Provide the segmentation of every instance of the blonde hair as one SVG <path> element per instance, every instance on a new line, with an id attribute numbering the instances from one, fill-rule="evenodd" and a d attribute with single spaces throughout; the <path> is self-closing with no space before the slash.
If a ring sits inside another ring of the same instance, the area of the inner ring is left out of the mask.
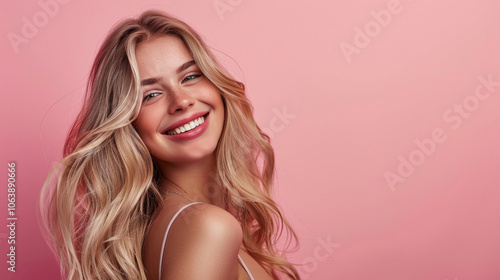
<path id="1" fill-rule="evenodd" d="M 300 279 L 297 271 L 276 248 L 276 243 L 283 235 L 286 239 L 285 248 L 296 239 L 295 234 L 271 196 L 274 167 L 274 153 L 267 136 L 260 130 L 253 117 L 252 107 L 245 93 L 243 84 L 235 80 L 221 67 L 198 34 L 182 21 L 156 11 L 146 11 L 137 18 L 123 21 L 112 30 L 104 42 L 97 55 L 90 74 L 85 102 L 66 140 L 63 159 L 49 176 L 42 191 L 41 202 L 42 213 L 46 213 L 44 223 L 50 236 L 49 241 L 60 260 L 63 272 L 68 279 L 146 279 L 142 248 L 146 229 L 154 214 L 162 205 L 161 190 L 158 185 L 159 172 L 146 146 L 135 132 L 132 125 L 140 110 L 139 79 L 135 51 L 136 45 L 154 36 L 171 34 L 182 39 L 202 73 L 220 90 L 225 106 L 224 128 L 216 152 L 217 166 L 214 178 L 217 184 L 216 192 L 223 196 L 227 210 L 235 210 L 243 231 L 243 243 L 252 257 L 272 272 L 274 279 L 283 274 L 292 279 Z"/>

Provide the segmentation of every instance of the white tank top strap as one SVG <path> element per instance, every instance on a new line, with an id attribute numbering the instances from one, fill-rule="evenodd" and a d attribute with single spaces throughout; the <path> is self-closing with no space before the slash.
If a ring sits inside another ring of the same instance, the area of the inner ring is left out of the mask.
<path id="1" fill-rule="evenodd" d="M 255 280 L 253 276 L 248 268 L 241 257 L 239 256 L 241 255 L 238 255 L 238 259 L 240 263 L 246 272 L 250 279 L 251 280 Z"/>
<path id="2" fill-rule="evenodd" d="M 202 203 L 200 202 L 194 202 L 184 206 L 177 211 L 169 223 L 166 229 L 163 240 L 161 249 L 159 267 L 159 275 L 158 279 L 161 280 L 162 265 L 164 252 L 165 246 L 166 241 L 168 233 L 174 221 L 183 210 L 192 205 Z"/>

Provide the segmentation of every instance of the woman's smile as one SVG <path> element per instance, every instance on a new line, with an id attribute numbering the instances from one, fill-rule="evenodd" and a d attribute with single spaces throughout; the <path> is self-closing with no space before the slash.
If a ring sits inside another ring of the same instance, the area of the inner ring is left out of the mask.
<path id="1" fill-rule="evenodd" d="M 168 128 L 165 133 L 170 139 L 179 140 L 190 140 L 195 138 L 203 134 L 208 126 L 208 117 L 209 113 L 202 113 L 201 117 L 199 112 L 191 117 L 176 122 Z"/>

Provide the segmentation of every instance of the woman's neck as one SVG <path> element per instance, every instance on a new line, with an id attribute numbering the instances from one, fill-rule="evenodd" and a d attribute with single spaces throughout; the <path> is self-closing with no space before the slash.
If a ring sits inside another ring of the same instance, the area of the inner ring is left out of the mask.
<path id="1" fill-rule="evenodd" d="M 181 163 L 177 163 L 157 162 L 159 168 L 162 173 L 162 178 L 160 185 L 163 189 L 181 194 L 192 201 L 198 201 L 212 204 L 217 206 L 222 207 L 222 195 L 221 190 L 216 183 L 216 178 L 217 178 L 215 157 L 210 157 L 195 162 Z"/>

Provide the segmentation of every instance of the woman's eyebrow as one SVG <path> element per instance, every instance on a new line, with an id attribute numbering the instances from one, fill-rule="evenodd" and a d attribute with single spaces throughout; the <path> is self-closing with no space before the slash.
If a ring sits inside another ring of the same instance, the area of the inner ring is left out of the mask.
<path id="1" fill-rule="evenodd" d="M 163 79 L 161 78 L 149 78 L 141 81 L 141 86 L 144 86 L 153 84 L 157 83 Z M 194 60 L 191 60 L 181 65 L 176 71 L 176 73 L 179 73 L 183 71 L 196 63 Z"/>
<path id="2" fill-rule="evenodd" d="M 183 71 L 188 68 L 194 64 L 195 64 L 197 63 L 193 60 L 189 61 L 181 65 L 176 71 L 178 73 L 182 72 Z"/>
<path id="3" fill-rule="evenodd" d="M 141 81 L 141 86 L 144 86 L 157 83 L 163 79 L 161 78 L 147 78 L 149 79 L 145 79 Z"/>

